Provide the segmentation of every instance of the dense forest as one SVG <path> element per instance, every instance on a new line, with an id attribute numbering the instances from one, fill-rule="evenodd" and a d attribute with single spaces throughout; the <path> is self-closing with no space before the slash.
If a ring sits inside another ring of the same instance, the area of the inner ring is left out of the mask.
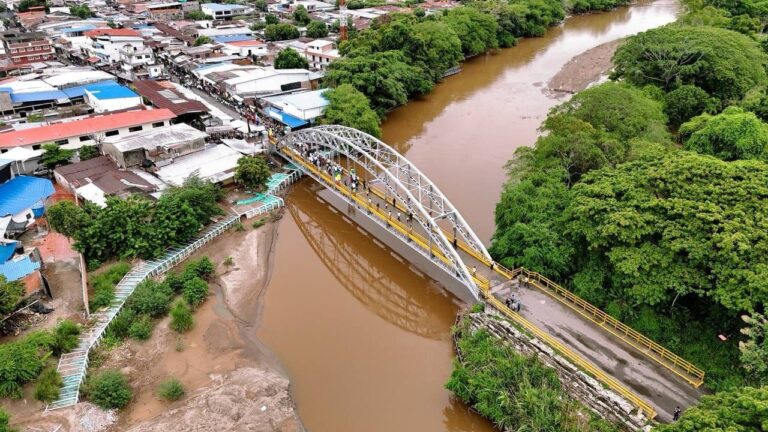
<path id="1" fill-rule="evenodd" d="M 459 7 L 436 14 L 426 15 L 418 8 L 414 14 L 392 14 L 377 18 L 369 29 L 351 33 L 350 39 L 341 44 L 340 51 L 344 57 L 330 64 L 324 83 L 335 91 L 328 110 L 336 114 L 325 121 L 357 128 L 375 136 L 380 134 L 380 123 L 389 110 L 406 103 L 410 99 L 428 93 L 447 71 L 466 59 L 496 49 L 514 46 L 519 38 L 541 36 L 550 27 L 562 21 L 567 13 L 580 13 L 595 10 L 608 10 L 620 5 L 630 4 L 630 0 L 576 0 L 565 3 L 561 0 L 467 0 Z M 353 101 L 354 109 L 345 114 L 345 107 L 341 103 Z"/>
<path id="2" fill-rule="evenodd" d="M 679 22 L 629 37 L 615 53 L 612 81 L 580 92 L 567 102 L 553 109 L 541 128 L 542 134 L 533 148 L 521 148 L 507 166 L 509 175 L 495 213 L 497 229 L 490 249 L 495 258 L 508 267 L 526 266 L 570 286 L 576 293 L 703 368 L 707 372 L 706 386 L 717 392 L 663 431 L 764 430 L 768 411 L 768 396 L 764 387 L 768 382 L 768 323 L 764 315 L 768 297 L 768 113 L 768 43 L 762 34 L 768 21 L 768 1 L 693 0 Z"/>

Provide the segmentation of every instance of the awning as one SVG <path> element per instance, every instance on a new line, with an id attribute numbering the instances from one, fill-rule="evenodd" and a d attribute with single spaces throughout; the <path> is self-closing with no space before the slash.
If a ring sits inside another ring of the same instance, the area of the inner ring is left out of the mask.
<path id="1" fill-rule="evenodd" d="M 3 159 L 9 159 L 14 161 L 21 162 L 37 157 L 42 155 L 43 151 L 41 150 L 33 150 L 23 147 L 16 147 L 3 154 Z"/>
<path id="2" fill-rule="evenodd" d="M 101 60 L 100 58 L 95 56 L 91 56 L 86 59 L 87 62 L 92 63 L 97 63 Z"/>
<path id="3" fill-rule="evenodd" d="M 273 118 L 288 126 L 292 129 L 296 129 L 297 128 L 309 124 L 306 121 L 299 118 L 286 113 L 279 109 L 270 107 L 266 110 L 269 115 Z"/>

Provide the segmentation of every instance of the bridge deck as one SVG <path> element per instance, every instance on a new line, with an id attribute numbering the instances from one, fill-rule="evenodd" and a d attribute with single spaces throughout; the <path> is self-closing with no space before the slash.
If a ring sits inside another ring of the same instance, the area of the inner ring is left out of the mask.
<path id="1" fill-rule="evenodd" d="M 702 392 L 693 378 L 689 378 L 679 366 L 669 364 L 651 351 L 630 343 L 595 322 L 550 294 L 542 286 L 534 284 L 527 288 L 520 288 L 506 269 L 502 269 L 495 264 L 493 270 L 488 263 L 465 245 L 460 243 L 458 248 L 465 265 L 470 268 L 481 291 L 492 304 L 515 321 L 576 362 L 581 367 L 646 411 L 653 409 L 661 421 L 670 421 L 675 406 L 686 407 L 696 402 Z M 416 241 L 425 241 L 426 233 L 418 226 L 407 225 L 404 207 L 399 202 L 394 209 L 385 192 L 373 186 L 369 191 L 352 191 L 342 183 L 329 178 L 324 180 L 325 186 L 334 189 L 359 206 L 366 207 L 372 216 L 386 219 L 391 226 L 406 232 Z M 524 304 L 519 315 L 510 311 L 500 302 L 510 294 L 513 289 Z M 306 169 L 317 171 L 313 166 L 296 153 L 290 153 L 291 159 Z M 402 214 L 399 221 L 395 215 L 398 211 Z M 316 172 L 322 179 L 325 174 Z"/>

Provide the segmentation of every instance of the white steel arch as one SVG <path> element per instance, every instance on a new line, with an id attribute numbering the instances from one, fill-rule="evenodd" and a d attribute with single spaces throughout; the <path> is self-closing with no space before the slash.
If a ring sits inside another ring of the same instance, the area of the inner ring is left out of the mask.
<path id="1" fill-rule="evenodd" d="M 440 190 L 413 164 L 391 147 L 376 138 L 352 128 L 336 125 L 326 125 L 292 132 L 281 139 L 277 144 L 277 151 L 287 147 L 299 152 L 305 146 L 342 155 L 365 170 L 374 180 L 368 180 L 382 185 L 401 205 L 405 206 L 430 239 L 431 243 L 450 261 L 451 270 L 470 290 L 475 298 L 479 298 L 478 288 L 458 252 L 437 222 L 447 221 L 452 229 L 454 239 L 460 239 L 477 254 L 492 262 L 490 255 L 476 235 L 457 210 Z"/>

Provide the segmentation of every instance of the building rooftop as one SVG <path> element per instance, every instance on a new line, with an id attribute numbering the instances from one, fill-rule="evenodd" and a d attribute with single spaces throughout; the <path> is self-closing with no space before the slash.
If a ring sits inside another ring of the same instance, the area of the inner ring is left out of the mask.
<path id="1" fill-rule="evenodd" d="M 124 29 L 101 28 L 103 29 L 96 29 L 85 32 L 85 36 L 89 37 L 108 36 L 129 36 L 140 37 L 140 33 L 135 30 L 123 28 Z"/>
<path id="2" fill-rule="evenodd" d="M 218 11 L 230 11 L 246 9 L 248 8 L 247 6 L 235 4 L 229 4 L 207 3 L 200 4 L 201 8 L 204 7 L 211 10 L 215 12 Z"/>
<path id="3" fill-rule="evenodd" d="M 139 94 L 149 100 L 156 108 L 165 108 L 169 109 L 178 116 L 186 114 L 199 113 L 207 112 L 208 110 L 205 105 L 198 101 L 189 99 L 179 92 L 173 84 L 166 81 L 142 80 L 133 82 L 134 87 Z"/>
<path id="4" fill-rule="evenodd" d="M 181 123 L 168 127 L 138 132 L 125 137 L 113 137 L 105 139 L 103 143 L 109 143 L 122 152 L 143 148 L 149 150 L 153 150 L 159 147 L 171 147 L 178 144 L 194 140 L 207 138 L 207 134 L 186 124 Z"/>
<path id="5" fill-rule="evenodd" d="M 169 109 L 153 109 L 151 110 L 136 110 L 89 117 L 77 120 L 47 125 L 35 128 L 3 133 L 0 133 L 0 148 L 7 148 L 52 142 L 69 137 L 84 136 L 95 133 L 173 119 L 176 115 Z"/>
<path id="6" fill-rule="evenodd" d="M 41 264 L 37 261 L 33 261 L 28 255 L 21 258 L 7 261 L 4 263 L 0 264 L 0 275 L 4 276 L 9 281 L 15 281 L 21 279 L 39 269 Z"/>
<path id="7" fill-rule="evenodd" d="M 263 99 L 271 104 L 279 106 L 293 106 L 300 110 L 308 110 L 327 106 L 329 102 L 323 95 L 328 89 L 322 89 L 320 90 L 310 91 L 277 96 L 265 97 Z"/>
<path id="8" fill-rule="evenodd" d="M 132 98 L 138 97 L 138 95 L 127 87 L 114 83 L 108 84 L 99 84 L 86 86 L 85 91 L 96 99 L 101 100 Z"/>
<path id="9" fill-rule="evenodd" d="M 55 192 L 52 182 L 47 179 L 28 176 L 18 176 L 0 185 L 0 217 L 17 214 L 22 211 L 40 204 Z"/>
<path id="10" fill-rule="evenodd" d="M 217 43 L 228 43 L 233 42 L 244 41 L 255 40 L 255 38 L 249 35 L 241 34 L 234 35 L 230 35 L 216 36 L 212 39 Z"/>
<path id="11" fill-rule="evenodd" d="M 162 168 L 156 172 L 157 176 L 166 183 L 179 186 L 191 175 L 196 174 L 201 178 L 210 180 L 214 182 L 220 182 L 232 178 L 239 159 L 242 155 L 238 152 L 225 145 L 221 144 L 214 147 L 192 153 L 175 159 L 173 163 Z"/>

